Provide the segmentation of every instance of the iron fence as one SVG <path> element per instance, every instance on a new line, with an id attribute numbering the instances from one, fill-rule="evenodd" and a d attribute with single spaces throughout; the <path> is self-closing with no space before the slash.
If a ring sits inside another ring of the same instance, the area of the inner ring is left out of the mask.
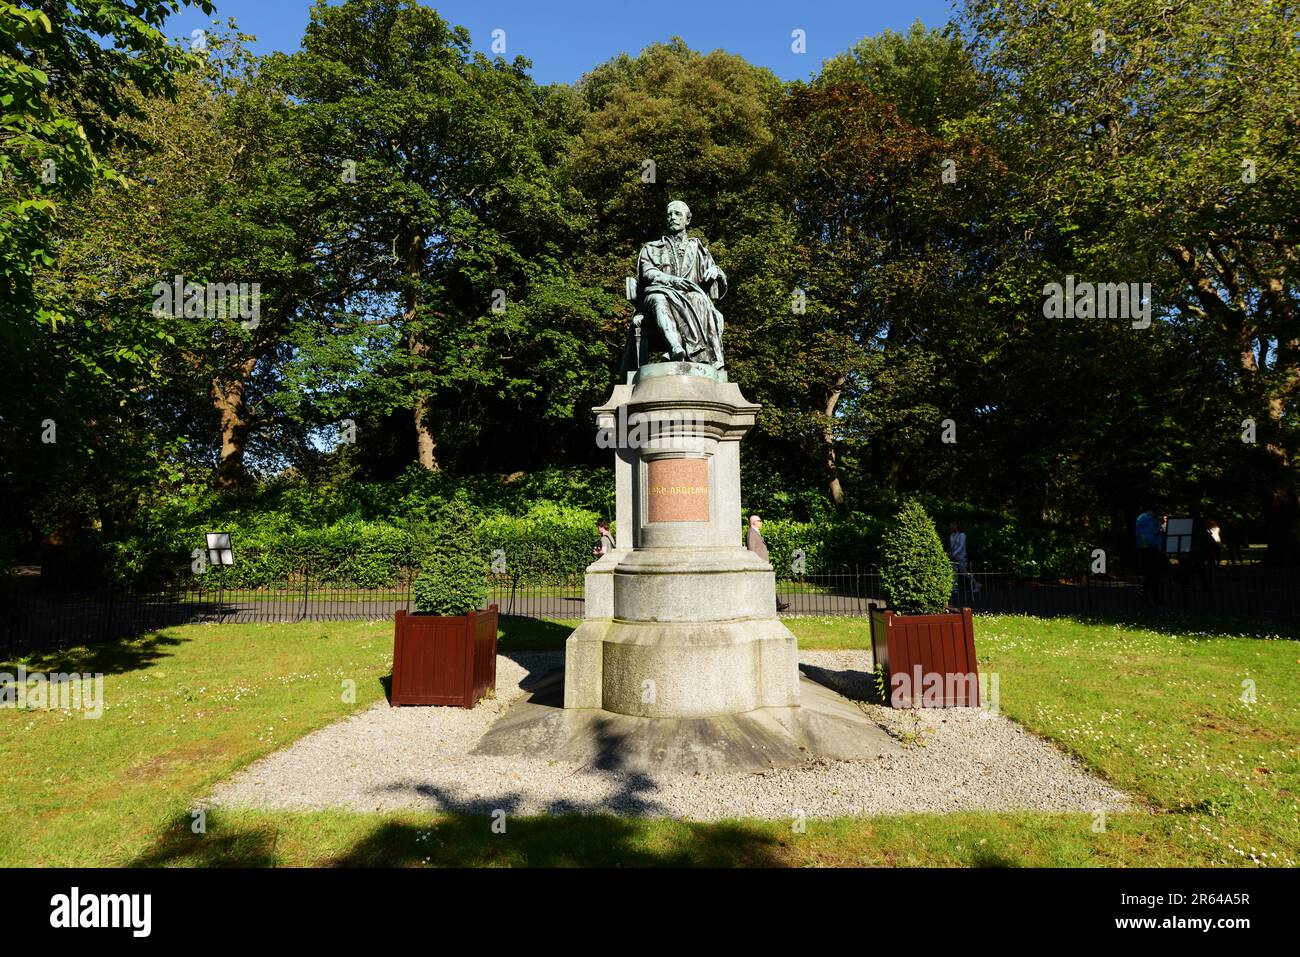
<path id="1" fill-rule="evenodd" d="M 1245 618 L 1300 618 L 1300 569 L 1259 566 L 1221 566 L 1195 570 L 1171 564 L 1149 579 L 1135 575 L 1033 576 L 978 567 L 956 576 L 949 601 L 952 606 L 970 606 L 976 614 L 1023 614 L 1040 616 L 1201 614 Z M 869 614 L 871 607 L 885 605 L 879 567 L 843 568 L 828 573 L 777 581 L 777 596 L 785 614 L 820 615 Z"/>
<path id="2" fill-rule="evenodd" d="M 226 587 L 213 575 L 156 589 L 55 589 L 42 587 L 39 576 L 0 578 L 0 652 L 52 650 L 119 639 L 175 625 L 346 620 L 391 620 L 397 610 L 413 610 L 410 569 L 389 587 L 373 587 L 317 579 L 307 571 L 261 587 Z M 1042 616 L 1200 614 L 1249 618 L 1300 618 L 1300 570 L 1259 566 L 1221 566 L 1194 573 L 1171 566 L 1150 582 L 1136 576 L 1087 575 L 1052 578 L 1026 576 L 982 567 L 957 577 L 950 602 L 972 607 L 976 614 L 1028 614 Z M 884 604 L 880 568 L 862 565 L 777 581 L 774 600 L 786 615 L 863 616 Z M 584 572 L 577 569 L 569 574 L 489 576 L 487 603 L 497 604 L 502 615 L 541 618 L 578 619 L 584 615 Z"/>
<path id="3" fill-rule="evenodd" d="M 258 587 L 227 587 L 215 576 L 203 576 L 153 589 L 120 588 L 110 585 L 94 588 L 43 588 L 38 577 L 13 577 L 0 583 L 0 649 L 10 652 L 25 650 L 53 650 L 120 639 L 175 625 L 200 623 L 231 624 L 311 621 L 391 619 L 398 609 L 411 610 L 410 575 L 404 575 L 395 584 L 378 588 L 318 579 L 305 572 L 286 576 L 283 580 Z"/>

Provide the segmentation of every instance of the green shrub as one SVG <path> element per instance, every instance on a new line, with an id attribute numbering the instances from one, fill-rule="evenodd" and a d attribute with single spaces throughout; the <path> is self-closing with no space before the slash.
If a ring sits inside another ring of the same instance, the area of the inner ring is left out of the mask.
<path id="1" fill-rule="evenodd" d="M 443 507 L 430 537 L 430 549 L 412 586 L 412 596 L 418 611 L 439 615 L 458 616 L 480 607 L 486 599 L 488 564 L 484 557 L 469 505 L 463 496 L 456 496 Z"/>
<path id="2" fill-rule="evenodd" d="M 592 550 L 598 539 L 596 513 L 583 509 L 562 506 L 549 501 L 535 503 L 521 516 L 498 515 L 487 518 L 479 529 L 486 549 L 503 559 L 505 572 L 532 582 L 545 582 L 565 578 L 581 571 L 593 561 Z"/>
<path id="3" fill-rule="evenodd" d="M 832 572 L 843 567 L 874 565 L 879 562 L 881 537 L 886 523 L 876 516 L 855 513 L 842 520 L 832 521 L 799 522 L 780 519 L 764 520 L 763 535 L 769 549 L 770 561 L 779 578 L 796 577 Z M 801 553 L 803 560 L 801 573 L 794 565 L 794 559 Z"/>
<path id="4" fill-rule="evenodd" d="M 908 501 L 885 533 L 882 549 L 881 587 L 889 606 L 899 614 L 934 614 L 945 609 L 952 590 L 953 570 L 932 521 L 922 505 L 916 501 Z"/>
<path id="5" fill-rule="evenodd" d="M 309 571 L 316 580 L 354 584 L 361 587 L 380 587 L 394 583 L 404 569 L 417 563 L 416 536 L 412 531 L 385 523 L 348 521 L 321 529 L 305 529 L 295 533 L 287 544 L 291 563 Z"/>

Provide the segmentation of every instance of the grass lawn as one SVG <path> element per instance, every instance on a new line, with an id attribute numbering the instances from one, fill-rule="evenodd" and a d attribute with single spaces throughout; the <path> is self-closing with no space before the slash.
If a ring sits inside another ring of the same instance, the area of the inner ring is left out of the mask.
<path id="1" fill-rule="evenodd" d="M 460 815 L 210 811 L 205 834 L 193 834 L 191 811 L 196 800 L 237 769 L 309 732 L 383 699 L 391 661 L 391 624 L 352 622 L 175 627 L 125 644 L 24 658 L 28 671 L 104 673 L 106 705 L 101 719 L 55 710 L 0 709 L 0 865 L 242 864 L 246 865 L 441 864 L 1074 865 L 1295 865 L 1300 842 L 1300 641 L 1247 625 L 1141 623 L 990 617 L 976 619 L 981 669 L 999 674 L 1000 710 L 1073 754 L 1150 805 L 1146 811 L 1109 815 L 1103 827 L 1088 814 L 980 813 L 808 821 L 806 833 L 793 833 L 788 822 L 687 823 L 598 817 L 509 819 L 505 836 L 491 833 L 489 818 Z M 804 648 L 857 648 L 868 644 L 865 619 L 787 618 Z M 575 623 L 502 619 L 502 650 L 558 649 Z"/>

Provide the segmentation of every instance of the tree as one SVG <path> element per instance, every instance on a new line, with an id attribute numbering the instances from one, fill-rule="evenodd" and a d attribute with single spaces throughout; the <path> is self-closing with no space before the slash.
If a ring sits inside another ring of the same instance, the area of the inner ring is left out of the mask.
<path id="1" fill-rule="evenodd" d="M 435 522 L 427 550 L 422 560 L 420 573 L 412 585 L 412 595 L 418 611 L 445 616 L 460 616 L 480 607 L 487 596 L 489 564 L 484 556 L 477 526 L 466 496 L 462 491 L 448 501 Z"/>
<path id="2" fill-rule="evenodd" d="M 1010 214 L 1050 225 L 1072 271 L 1118 281 L 1142 278 L 1152 283 L 1155 316 L 1194 337 L 1198 352 L 1225 363 L 1213 379 L 1197 381 L 1197 390 L 1213 388 L 1222 413 L 1245 408 L 1258 425 L 1258 445 L 1242 447 L 1243 422 L 1219 415 L 1220 432 L 1198 438 L 1201 456 L 1248 458 L 1265 481 L 1262 490 L 1273 559 L 1294 560 L 1300 553 L 1300 501 L 1296 494 L 1295 458 L 1300 440 L 1296 403 L 1300 387 L 1300 326 L 1298 315 L 1296 210 L 1300 205 L 1295 139 L 1300 127 L 1300 14 L 1294 6 L 1255 0 L 1187 0 L 1158 6 L 1136 0 L 1065 0 L 1046 9 L 1030 1 L 970 0 L 961 22 L 977 65 L 998 91 L 993 107 L 975 125 L 1022 157 L 1018 201 Z"/>
<path id="3" fill-rule="evenodd" d="M 958 42 L 917 25 L 906 37 L 890 33 L 863 41 L 849 53 L 831 60 L 812 84 L 794 84 L 781 109 L 780 137 L 789 157 L 791 213 L 796 229 L 795 274 L 792 278 L 803 311 L 781 309 L 784 354 L 801 342 L 798 361 L 787 366 L 801 384 L 783 403 L 794 415 L 790 427 L 809 456 L 822 462 L 831 501 L 844 506 L 841 458 L 872 449 L 889 484 L 899 484 L 907 454 L 936 432 L 945 392 L 940 363 L 957 364 L 962 339 L 951 334 L 980 305 L 978 292 L 990 250 L 1000 242 L 984 215 L 1000 170 L 996 158 L 976 140 L 949 135 L 945 125 L 980 103 L 980 84 Z"/>
<path id="4" fill-rule="evenodd" d="M 172 97 L 150 97 L 135 105 L 140 118 L 127 125 L 134 141 L 111 154 L 127 185 L 104 182 L 73 208 L 61 240 L 59 261 L 49 278 L 50 297 L 68 303 L 91 331 L 78 355 L 121 339 L 121 330 L 138 331 L 133 339 L 153 342 L 136 368 L 117 371 L 126 393 L 147 402 L 146 415 L 165 431 L 188 437 L 194 457 L 213 466 L 216 487 L 233 490 L 243 482 L 248 445 L 283 417 L 271 404 L 291 351 L 290 330 L 313 320 L 310 233 L 294 156 L 283 148 L 277 125 L 280 94 L 263 81 L 240 36 L 213 32 L 205 56 L 176 76 Z"/>
<path id="5" fill-rule="evenodd" d="M 472 56 L 466 30 L 450 26 L 429 8 L 387 0 L 351 0 L 339 6 L 316 4 L 299 54 L 275 57 L 269 67 L 294 102 L 287 116 L 322 226 L 315 239 L 324 302 L 332 314 L 332 333 L 305 349 L 366 393 L 377 414 L 404 404 L 411 412 L 418 463 L 429 471 L 442 467 L 440 445 L 472 439 L 483 418 L 472 408 L 483 396 L 527 389 L 509 363 L 513 344 L 530 338 L 529 309 L 545 280 L 563 272 L 558 255 L 568 223 L 550 172 L 565 135 L 546 94 L 527 77 L 526 62 Z M 363 365 L 354 361 L 358 350 L 368 353 Z M 581 315 L 580 295 L 572 307 Z"/>
<path id="6" fill-rule="evenodd" d="M 0 118 L 0 332 L 11 342 L 35 320 L 56 324 L 61 318 L 57 308 L 38 302 L 33 289 L 34 270 L 53 261 L 48 234 L 60 203 L 86 189 L 96 177 L 112 177 L 115 171 L 103 161 L 104 154 L 126 137 L 124 121 L 139 114 L 135 94 L 167 93 L 175 70 L 186 61 L 186 53 L 169 45 L 161 30 L 166 17 L 184 4 L 175 0 L 146 0 L 130 3 L 113 0 L 78 5 L 68 0 L 50 0 L 34 11 L 8 3 L 0 4 L 0 97 L 5 109 Z M 211 13 L 212 5 L 205 0 L 184 3 Z"/>
<path id="7" fill-rule="evenodd" d="M 130 321 L 103 324 L 103 310 L 79 311 L 45 275 L 63 256 L 72 204 L 97 185 L 126 183 L 108 157 L 133 142 L 132 124 L 141 117 L 143 97 L 169 95 L 177 72 L 192 60 L 188 53 L 169 44 L 160 29 L 166 17 L 183 5 L 173 0 L 101 1 L 91 4 L 46 0 L 36 10 L 0 2 L 0 275 L 0 494 L 1 560 L 20 546 L 8 533 L 17 528 L 69 535 L 97 505 L 111 503 L 118 478 L 126 488 L 138 488 L 152 461 L 167 454 L 162 444 L 142 441 L 139 432 L 125 432 L 116 442 L 109 436 L 128 416 L 117 386 L 147 373 L 152 354 L 167 334 L 156 326 Z M 95 301 L 105 307 L 118 293 L 116 286 L 94 291 Z M 104 528 L 112 529 L 112 514 L 103 514 Z M 210 3 L 200 0 L 190 5 L 210 11 Z"/>

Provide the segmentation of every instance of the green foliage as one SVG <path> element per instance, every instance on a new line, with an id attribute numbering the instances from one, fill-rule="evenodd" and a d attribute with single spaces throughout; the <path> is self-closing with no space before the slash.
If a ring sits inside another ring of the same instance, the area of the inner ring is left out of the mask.
<path id="1" fill-rule="evenodd" d="M 1087 573 L 1093 548 L 1099 547 L 1087 530 L 1023 521 L 1014 516 L 930 499 L 929 508 L 947 520 L 961 520 L 968 537 L 968 554 L 973 567 L 1032 577 L 1069 577 Z M 763 532 L 777 576 L 799 577 L 793 563 L 796 556 L 802 553 L 804 574 L 833 573 L 839 569 L 885 565 L 882 547 L 885 530 L 894 511 L 882 502 L 875 511 L 856 510 L 842 517 L 803 522 L 764 517 Z"/>
<path id="2" fill-rule="evenodd" d="M 1143 497 L 1168 494 L 1190 504 L 1203 495 L 1249 501 L 1265 513 L 1271 553 L 1288 560 L 1300 556 L 1300 511 L 1293 460 L 1300 443 L 1296 382 L 1300 380 L 1300 341 L 1296 340 L 1300 257 L 1295 211 L 1300 205 L 1300 156 L 1295 149 L 1300 98 L 1300 9 L 1268 0 L 1191 0 L 1174 8 L 1137 0 L 966 0 L 957 25 L 993 98 L 961 125 L 967 134 L 995 143 L 1009 170 L 1007 200 L 990 209 L 990 221 L 1039 238 L 1000 265 L 990 300 L 1041 304 L 1046 284 L 1070 274 L 1096 282 L 1150 282 L 1152 325 L 1140 336 L 1119 317 L 1048 322 L 1009 337 L 1038 340 L 1007 351 L 1006 392 L 981 394 L 989 414 L 975 442 L 992 450 L 986 472 L 1011 489 L 1019 472 L 1028 497 L 1041 499 L 1048 483 L 1064 489 L 1073 513 L 1096 512 L 1097 501 L 1135 513 Z M 1076 420 L 1061 441 L 1025 439 L 1055 432 L 1063 415 Z M 1246 417 L 1257 423 L 1256 441 L 1238 441 Z M 1034 454 L 1005 454 L 1014 442 Z M 1002 418 L 995 435 L 986 427 Z"/>
<path id="3" fill-rule="evenodd" d="M 464 497 L 457 496 L 449 502 L 436 524 L 419 574 L 412 586 L 412 598 L 419 611 L 437 615 L 452 616 L 462 615 L 481 606 L 486 598 L 488 565 L 484 557 L 472 514 Z"/>
<path id="4" fill-rule="evenodd" d="M 388 523 L 350 520 L 315 528 L 299 528 L 285 521 L 283 516 L 269 515 L 233 523 L 216 521 L 177 529 L 157 539 L 137 538 L 109 545 L 116 579 L 124 583 L 147 587 L 184 580 L 191 572 L 192 550 L 204 547 L 206 531 L 230 531 L 236 560 L 234 565 L 216 572 L 227 587 L 258 587 L 284 581 L 288 576 L 306 573 L 317 584 L 335 583 L 374 588 L 398 584 L 418 560 L 430 537 L 428 524 L 397 527 Z"/>
<path id="5" fill-rule="evenodd" d="M 0 1 L 0 338 L 9 346 L 33 330 L 33 319 L 55 328 L 59 322 L 81 320 L 36 294 L 34 276 L 40 268 L 54 264 L 55 244 L 49 234 L 60 206 L 89 187 L 95 179 L 120 176 L 105 159 L 105 153 L 128 137 L 122 120 L 138 114 L 137 92 L 167 92 L 174 71 L 188 59 L 182 50 L 169 44 L 161 27 L 181 4 L 172 0 L 97 0 L 93 3 L 47 0 L 36 10 Z M 190 0 L 189 4 L 210 13 L 213 5 L 205 0 Z"/>
<path id="6" fill-rule="evenodd" d="M 764 518 L 763 535 L 769 549 L 769 559 L 779 577 L 798 577 L 802 574 L 816 574 L 854 566 L 864 567 L 877 564 L 880 558 L 881 536 L 886 522 L 880 517 L 856 512 L 839 520 L 823 520 L 815 522 L 800 522 Z M 796 558 L 802 558 L 801 566 L 796 565 Z"/>
<path id="7" fill-rule="evenodd" d="M 904 505 L 885 534 L 882 550 L 881 587 L 889 606 L 899 614 L 933 614 L 945 610 L 954 583 L 952 566 L 928 513 L 918 501 L 911 500 Z"/>
<path id="8" fill-rule="evenodd" d="M 876 702 L 883 703 L 889 701 L 889 677 L 888 672 L 883 662 L 876 663 L 873 673 L 872 685 L 876 698 Z"/>
<path id="9" fill-rule="evenodd" d="M 561 246 L 574 229 L 554 180 L 568 132 L 562 114 L 528 75 L 525 63 L 475 54 L 466 29 L 451 25 L 428 6 L 386 0 L 314 5 L 300 51 L 271 57 L 266 71 L 287 97 L 283 130 L 306 172 L 312 206 L 320 212 L 308 223 L 316 244 L 332 251 L 317 275 L 320 298 L 334 304 L 328 325 L 301 339 L 291 392 L 299 403 L 320 401 L 340 415 L 357 406 L 372 420 L 402 409 L 422 440 L 421 465 L 432 471 L 452 462 L 475 463 L 500 403 L 516 417 L 522 404 L 539 419 L 556 419 L 558 409 L 593 397 L 573 372 L 605 357 L 595 334 L 603 297 L 568 279 Z M 539 388 L 535 368 L 544 369 L 555 391 Z M 350 183 L 339 158 L 353 158 Z"/>
<path id="10" fill-rule="evenodd" d="M 0 526 L 20 529 L 25 560 L 32 560 L 33 544 L 49 536 L 71 541 L 94 523 L 110 533 L 119 515 L 129 510 L 139 490 L 166 479 L 159 466 L 182 440 L 177 434 L 143 438 L 139 426 L 159 344 L 165 342 L 165 330 L 119 312 L 118 283 L 102 284 L 87 276 L 85 299 L 66 295 L 66 284 L 50 279 L 60 271 L 79 210 L 109 192 L 138 195 L 138 185 L 124 177 L 123 153 L 138 142 L 143 101 L 162 98 L 174 89 L 177 74 L 196 59 L 168 40 L 162 29 L 167 17 L 188 4 L 172 0 L 98 0 L 92 3 L 44 0 L 23 5 L 0 1 L 0 410 Z M 131 263 L 118 258 L 123 245 L 90 236 L 103 275 L 135 278 Z M 142 243 L 150 231 L 124 222 L 121 234 Z M 48 423 L 58 427 L 55 442 L 42 438 Z M 210 13 L 210 2 L 189 4 Z"/>
<path id="11" fill-rule="evenodd" d="M 592 549 L 598 538 L 596 527 L 598 517 L 595 513 L 546 501 L 534 503 L 522 516 L 498 515 L 486 519 L 479 532 L 491 552 L 504 560 L 504 571 L 520 580 L 540 582 L 566 577 L 580 571 L 593 561 Z"/>
<path id="12" fill-rule="evenodd" d="M 100 545 L 101 536 L 90 536 L 91 556 L 77 561 L 83 566 L 112 567 L 118 582 L 150 587 L 189 576 L 192 549 L 203 547 L 205 531 L 231 531 L 236 552 L 236 565 L 219 573 L 231 587 L 257 587 L 281 580 L 285 575 L 308 572 L 316 579 L 374 587 L 396 584 L 428 548 L 432 529 L 455 500 L 471 517 L 487 556 L 500 548 L 506 563 L 506 572 L 535 580 L 568 577 L 589 565 L 599 517 L 612 514 L 614 504 L 594 509 L 591 504 L 613 498 L 611 477 L 585 469 L 555 469 L 519 477 L 475 476 L 460 478 L 415 468 L 393 483 L 346 483 L 331 487 L 288 478 L 235 494 L 192 489 L 155 502 L 144 525 L 115 541 Z"/>
<path id="13" fill-rule="evenodd" d="M 937 131 L 945 120 L 965 116 L 982 105 L 980 80 L 960 37 L 949 32 L 927 29 L 918 19 L 905 34 L 886 29 L 876 36 L 865 37 L 848 50 L 826 61 L 818 79 L 832 83 L 861 82 L 877 96 L 893 105 L 908 123 L 926 130 Z"/>
<path id="14" fill-rule="evenodd" d="M 589 560 L 593 517 L 613 517 L 608 457 L 593 455 L 591 406 L 606 397 L 631 316 L 620 283 L 672 197 L 692 203 L 698 233 L 732 280 L 724 306 L 729 374 L 762 409 L 741 456 L 747 509 L 763 513 L 774 563 L 785 574 L 801 549 L 807 574 L 881 562 L 881 519 L 915 493 L 936 517 L 966 522 L 972 563 L 1024 574 L 1075 575 L 1100 546 L 1120 569 L 1141 500 L 1247 517 L 1252 530 L 1300 542 L 1295 463 L 1300 445 L 1296 131 L 1300 68 L 1296 7 L 1262 0 L 1190 0 L 1170 16 L 1143 0 L 966 0 L 954 28 L 868 36 L 797 84 L 722 51 L 702 55 L 677 38 L 597 65 L 577 85 L 538 86 L 524 61 L 489 57 L 427 6 L 380 0 L 316 4 L 299 53 L 255 58 L 236 32 L 214 32 L 204 58 L 167 44 L 160 30 L 172 1 L 0 4 L 0 484 L 0 560 L 36 561 L 57 541 L 70 577 L 106 561 L 132 581 L 176 576 L 208 528 L 234 530 L 242 562 L 227 577 L 261 583 L 305 563 L 362 582 L 397 573 L 458 489 L 511 570 L 536 577 L 573 573 Z M 1107 318 L 1044 319 L 1043 287 L 1070 274 L 1084 281 L 1152 281 L 1153 327 Z M 175 272 L 197 282 L 245 279 L 261 283 L 262 322 L 151 315 L 150 287 Z M 343 420 L 354 422 L 356 444 L 329 447 Z M 937 422 L 954 421 L 958 443 L 940 443 Z M 1257 442 L 1239 440 L 1247 416 L 1259 425 Z M 41 441 L 46 420 L 58 425 L 58 442 Z"/>

